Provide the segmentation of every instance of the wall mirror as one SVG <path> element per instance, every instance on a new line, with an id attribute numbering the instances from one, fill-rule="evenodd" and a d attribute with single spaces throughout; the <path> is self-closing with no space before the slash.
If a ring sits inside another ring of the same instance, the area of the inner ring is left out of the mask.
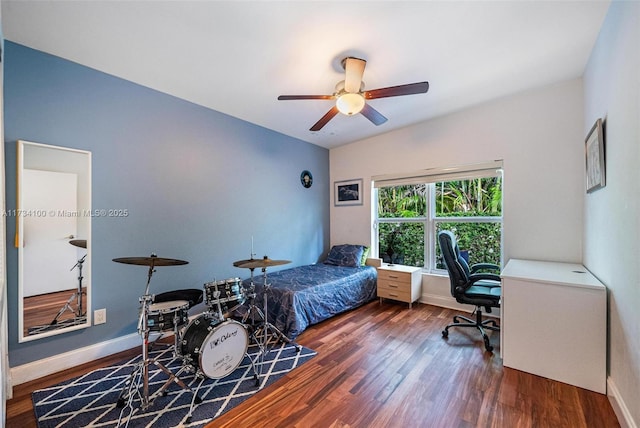
<path id="1" fill-rule="evenodd" d="M 91 323 L 91 256 L 91 152 L 24 141 L 17 141 L 17 208 L 14 214 L 17 222 L 15 244 L 18 249 L 19 342 L 24 342 L 89 327 Z"/>

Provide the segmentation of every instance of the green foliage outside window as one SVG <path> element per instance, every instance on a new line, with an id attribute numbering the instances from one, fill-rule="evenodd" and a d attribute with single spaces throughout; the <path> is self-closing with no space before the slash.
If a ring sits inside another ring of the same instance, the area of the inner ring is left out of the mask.
<path id="1" fill-rule="evenodd" d="M 459 181 L 443 182 L 435 183 L 436 217 L 447 216 L 501 216 L 502 210 L 502 190 L 500 177 L 492 177 Z"/>
<path id="2" fill-rule="evenodd" d="M 468 251 L 470 264 L 481 262 L 500 263 L 501 221 L 453 221 L 451 217 L 500 217 L 502 213 L 502 189 L 500 176 L 470 180 L 442 182 L 433 185 L 433 197 L 435 204 L 435 217 L 436 233 L 441 230 L 452 230 L 456 236 L 461 250 Z M 425 184 L 382 188 L 378 189 L 379 247 L 379 255 L 385 262 L 402 264 L 421 267 L 425 266 L 425 226 L 429 217 L 428 208 L 429 185 Z M 435 251 L 436 268 L 443 269 L 438 243 L 431 251 Z M 399 220 L 385 222 L 385 218 Z"/>
<path id="3" fill-rule="evenodd" d="M 389 263 L 423 267 L 424 263 L 424 223 L 415 223 L 408 222 L 404 223 L 379 223 L 379 255 L 385 262 Z"/>
<path id="4" fill-rule="evenodd" d="M 466 251 L 468 255 L 468 263 L 471 265 L 477 263 L 492 263 L 500 265 L 501 223 L 458 223 L 442 222 L 437 224 L 436 228 L 437 230 L 436 234 L 442 230 L 448 230 L 454 233 L 457 239 L 458 245 L 461 251 Z M 445 269 L 441 256 L 439 245 L 436 245 L 436 268 L 441 269 Z"/>

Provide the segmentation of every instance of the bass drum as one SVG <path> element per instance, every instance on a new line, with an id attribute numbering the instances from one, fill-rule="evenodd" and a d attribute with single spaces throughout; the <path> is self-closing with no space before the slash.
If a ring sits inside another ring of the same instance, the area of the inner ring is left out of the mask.
<path id="1" fill-rule="evenodd" d="M 181 347 L 182 355 L 190 358 L 190 362 L 207 377 L 213 379 L 223 378 L 233 372 L 241 363 L 247 351 L 248 345 L 248 333 L 243 324 L 233 320 L 222 321 L 210 317 L 208 314 L 203 314 L 191 321 L 185 330 L 182 338 Z"/>

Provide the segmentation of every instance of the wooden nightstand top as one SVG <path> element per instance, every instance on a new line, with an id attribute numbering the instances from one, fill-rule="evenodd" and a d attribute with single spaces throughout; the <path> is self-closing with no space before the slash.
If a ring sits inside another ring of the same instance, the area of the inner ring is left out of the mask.
<path id="1" fill-rule="evenodd" d="M 422 270 L 422 269 L 423 268 L 410 266 L 393 264 L 393 265 L 388 264 L 384 264 L 380 266 L 376 269 L 383 270 L 393 271 L 400 272 L 411 273 Z"/>

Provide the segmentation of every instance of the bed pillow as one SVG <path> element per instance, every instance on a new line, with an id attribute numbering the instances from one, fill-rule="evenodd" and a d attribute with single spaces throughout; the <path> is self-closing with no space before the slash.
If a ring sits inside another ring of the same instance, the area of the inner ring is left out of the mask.
<path id="1" fill-rule="evenodd" d="M 348 267 L 357 267 L 361 265 L 361 259 L 365 248 L 361 245 L 356 245 L 344 244 L 342 245 L 337 245 L 332 247 L 327 258 L 324 262 L 324 264 Z"/>
<path id="2" fill-rule="evenodd" d="M 369 257 L 370 251 L 370 247 L 366 246 L 363 247 L 363 252 L 360 263 L 361 266 L 365 266 L 366 264 L 367 258 Z"/>

